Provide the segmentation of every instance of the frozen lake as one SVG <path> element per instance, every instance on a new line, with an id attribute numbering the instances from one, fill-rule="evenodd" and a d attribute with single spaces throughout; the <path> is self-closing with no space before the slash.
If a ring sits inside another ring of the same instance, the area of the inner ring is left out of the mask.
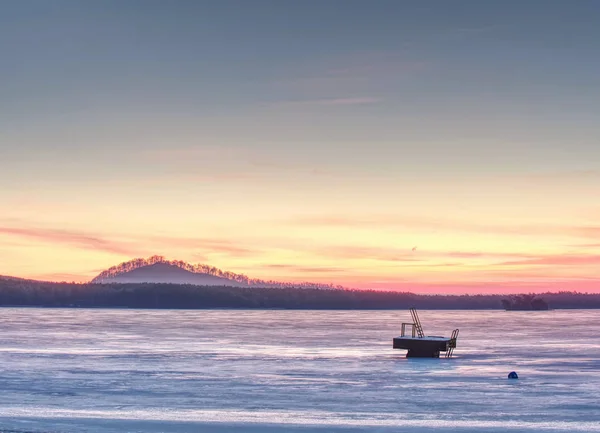
<path id="1" fill-rule="evenodd" d="M 215 310 L 179 311 L 3 308 L 0 323 L 0 431 L 58 432 L 427 432 L 600 432 L 600 310 L 564 310 L 541 312 L 466 311 L 419 311 L 427 335 L 450 335 L 452 328 L 461 328 L 454 359 L 405 359 L 404 351 L 392 350 L 392 338 L 399 334 L 401 321 L 410 321 L 409 311 L 323 311 Z M 520 380 L 506 379 L 511 370 L 519 372 Z"/>

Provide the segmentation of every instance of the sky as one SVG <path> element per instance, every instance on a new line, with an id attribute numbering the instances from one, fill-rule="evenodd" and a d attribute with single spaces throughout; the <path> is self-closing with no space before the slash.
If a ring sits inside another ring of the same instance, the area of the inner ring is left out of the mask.
<path id="1" fill-rule="evenodd" d="M 218 0 L 139 1 L 0 0 L 0 275 L 84 282 L 108 267 L 133 258 L 157 254 L 261 278 L 341 284 L 349 287 L 406 290 L 422 293 L 491 293 L 572 290 L 600 293 L 600 1 L 508 0 L 494 2 L 458 0 Z"/>

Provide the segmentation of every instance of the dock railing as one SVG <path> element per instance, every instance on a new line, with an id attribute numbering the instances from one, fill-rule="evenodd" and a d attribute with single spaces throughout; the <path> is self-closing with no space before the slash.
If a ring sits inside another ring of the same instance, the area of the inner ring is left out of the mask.
<path id="1" fill-rule="evenodd" d="M 406 329 L 409 325 L 411 329 L 412 338 L 415 338 L 416 334 L 416 328 L 415 323 L 402 323 L 401 328 L 401 337 L 403 337 L 407 336 L 406 333 Z"/>

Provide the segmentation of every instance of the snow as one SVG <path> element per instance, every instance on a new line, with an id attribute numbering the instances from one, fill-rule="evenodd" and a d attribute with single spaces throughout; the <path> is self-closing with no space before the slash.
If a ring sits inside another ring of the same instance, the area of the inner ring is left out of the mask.
<path id="1" fill-rule="evenodd" d="M 600 311 L 552 311 L 530 314 L 499 311 L 419 311 L 425 330 L 442 333 L 461 328 L 454 359 L 405 359 L 403 351 L 390 348 L 406 311 L 239 311 L 229 310 L 193 311 L 26 309 L 3 309 L 0 327 L 0 431 L 75 433 L 151 432 L 384 432 L 600 432 L 600 347 L 593 324 L 600 323 Z M 519 380 L 507 380 L 509 371 L 518 371 Z"/>

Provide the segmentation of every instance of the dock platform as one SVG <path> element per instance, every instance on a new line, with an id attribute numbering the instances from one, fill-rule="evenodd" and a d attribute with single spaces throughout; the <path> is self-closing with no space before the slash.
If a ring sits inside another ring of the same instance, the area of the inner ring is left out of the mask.
<path id="1" fill-rule="evenodd" d="M 413 321 L 412 323 L 402 323 L 401 336 L 393 338 L 393 349 L 403 349 L 408 351 L 405 357 L 416 357 L 439 358 L 441 352 L 445 352 L 445 357 L 450 358 L 456 346 L 459 330 L 455 328 L 450 337 L 430 336 L 425 336 L 416 309 L 412 308 L 410 310 Z M 407 332 L 409 327 L 411 333 Z"/>

